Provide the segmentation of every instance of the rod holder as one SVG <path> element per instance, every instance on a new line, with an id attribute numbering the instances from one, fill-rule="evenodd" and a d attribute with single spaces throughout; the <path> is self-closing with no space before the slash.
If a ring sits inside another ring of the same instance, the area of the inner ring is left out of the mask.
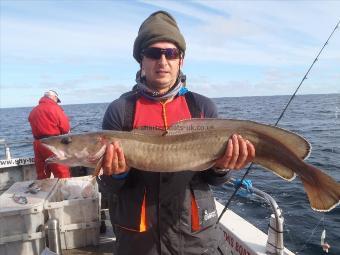
<path id="1" fill-rule="evenodd" d="M 10 148 L 7 146 L 5 146 L 5 156 L 6 160 L 10 160 L 11 158 Z"/>
<path id="2" fill-rule="evenodd" d="M 266 252 L 269 254 L 275 254 L 282 255 L 284 250 L 283 239 L 283 231 L 282 233 L 284 219 L 281 215 L 277 220 L 274 214 L 271 214 L 270 222 L 268 230 L 268 238 L 266 248 Z"/>

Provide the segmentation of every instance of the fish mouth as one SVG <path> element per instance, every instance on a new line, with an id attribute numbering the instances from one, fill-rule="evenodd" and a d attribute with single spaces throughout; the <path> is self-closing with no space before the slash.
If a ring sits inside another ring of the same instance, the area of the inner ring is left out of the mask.
<path id="1" fill-rule="evenodd" d="M 61 150 L 57 149 L 56 147 L 43 142 L 42 141 L 43 146 L 47 147 L 54 155 L 49 157 L 49 158 L 44 161 L 48 161 L 46 160 L 50 159 L 52 163 L 52 159 L 53 161 L 53 162 L 65 159 L 66 158 L 66 154 Z"/>
<path id="2" fill-rule="evenodd" d="M 52 156 L 48 158 L 45 160 L 45 163 L 55 163 L 61 160 L 59 158 L 55 156 Z"/>
<path id="3" fill-rule="evenodd" d="M 71 166 L 78 166 L 82 165 L 90 167 L 94 167 L 102 157 L 103 157 L 106 150 L 106 145 L 103 145 L 96 153 L 92 155 L 88 155 L 88 152 L 85 150 L 72 154 L 67 154 L 61 150 L 50 149 L 55 154 L 45 160 L 45 163 L 49 164 L 50 163 L 58 163 L 65 164 Z"/>
<path id="4" fill-rule="evenodd" d="M 60 163 L 61 164 L 72 164 L 72 166 L 77 166 L 73 164 L 73 162 L 77 161 L 72 158 L 69 158 L 56 156 L 52 156 L 48 158 L 45 161 L 46 164 Z"/>
<path id="5" fill-rule="evenodd" d="M 74 157 L 60 158 L 56 156 L 52 156 L 48 158 L 45 161 L 46 164 L 51 164 L 56 163 L 61 164 L 72 167 L 79 166 L 93 167 L 94 165 L 93 163 L 79 159 L 80 158 Z"/>

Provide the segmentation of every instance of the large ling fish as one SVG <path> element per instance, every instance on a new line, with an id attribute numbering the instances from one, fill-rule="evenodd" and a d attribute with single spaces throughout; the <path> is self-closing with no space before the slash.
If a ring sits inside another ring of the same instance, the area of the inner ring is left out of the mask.
<path id="1" fill-rule="evenodd" d="M 312 208 L 319 211 L 329 211 L 339 204 L 340 198 L 340 184 L 319 169 L 302 161 L 309 155 L 311 146 L 304 138 L 292 132 L 280 128 L 245 120 L 205 119 L 193 119 L 178 122 L 166 132 L 149 128 L 140 129 L 129 132 L 117 131 L 103 131 L 78 134 L 71 134 L 46 138 L 41 140 L 56 156 L 47 160 L 49 162 L 57 162 L 72 166 L 80 166 L 95 167 L 103 156 L 107 144 L 115 140 L 120 142 L 128 165 L 144 171 L 167 172 L 174 172 L 186 170 L 201 171 L 212 167 L 217 159 L 224 154 L 227 142 L 230 136 L 236 132 L 253 143 L 256 150 L 256 155 L 254 162 L 268 169 L 285 180 L 292 181 L 297 174 L 301 179 L 310 202 Z"/>

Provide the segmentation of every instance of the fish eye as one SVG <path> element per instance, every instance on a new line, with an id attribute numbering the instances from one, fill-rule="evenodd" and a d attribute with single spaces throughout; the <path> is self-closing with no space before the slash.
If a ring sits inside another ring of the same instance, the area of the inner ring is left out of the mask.
<path id="1" fill-rule="evenodd" d="M 68 136 L 66 137 L 65 137 L 61 139 L 61 143 L 66 145 L 72 143 L 72 138 Z"/>

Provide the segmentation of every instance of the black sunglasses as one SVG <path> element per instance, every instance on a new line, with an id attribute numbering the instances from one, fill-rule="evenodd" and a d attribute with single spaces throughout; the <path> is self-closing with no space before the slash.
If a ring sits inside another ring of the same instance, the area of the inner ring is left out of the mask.
<path id="1" fill-rule="evenodd" d="M 151 48 L 147 48 L 142 51 L 142 55 L 148 58 L 156 60 L 160 59 L 163 54 L 164 54 L 166 59 L 169 60 L 177 59 L 180 58 L 181 53 L 179 49 L 175 48 L 164 48 L 149 47 Z"/>

